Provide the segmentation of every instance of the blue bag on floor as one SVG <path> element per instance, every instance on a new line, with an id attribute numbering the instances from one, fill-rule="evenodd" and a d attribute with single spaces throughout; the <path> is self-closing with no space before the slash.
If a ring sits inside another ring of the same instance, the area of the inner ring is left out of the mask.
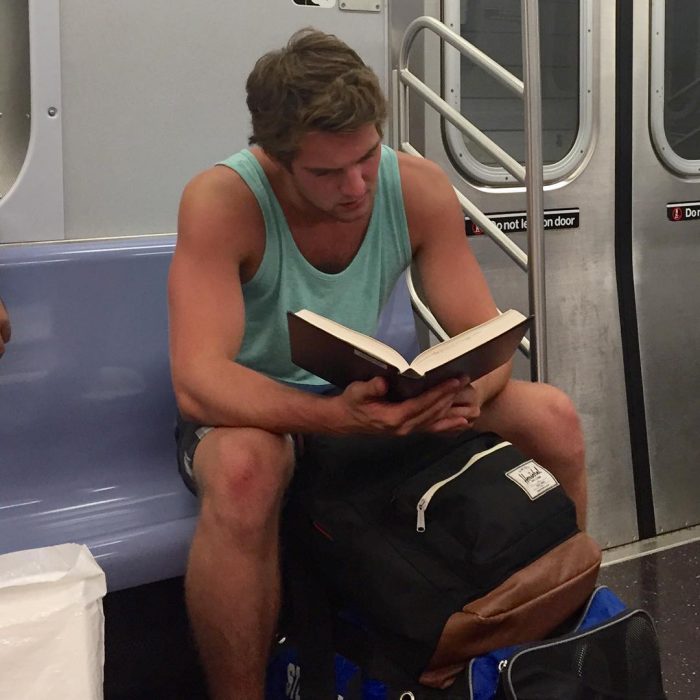
<path id="1" fill-rule="evenodd" d="M 468 667 L 470 695 L 469 700 L 492 700 L 496 693 L 499 677 L 499 670 L 505 662 L 518 652 L 522 645 L 516 645 L 510 647 L 502 648 L 473 659 Z M 595 627 L 627 609 L 626 605 L 609 589 L 603 585 L 595 589 L 579 620 L 568 632 L 582 631 Z"/>
<path id="2" fill-rule="evenodd" d="M 282 646 L 272 659 L 267 672 L 266 700 L 305 700 L 301 688 L 301 669 L 298 658 L 298 654 L 295 649 Z M 339 700 L 343 699 L 351 682 L 359 673 L 359 668 L 354 664 L 340 655 L 335 653 L 335 683 L 337 696 Z M 387 700 L 386 688 L 382 682 L 364 678 L 361 683 L 361 700 Z"/>

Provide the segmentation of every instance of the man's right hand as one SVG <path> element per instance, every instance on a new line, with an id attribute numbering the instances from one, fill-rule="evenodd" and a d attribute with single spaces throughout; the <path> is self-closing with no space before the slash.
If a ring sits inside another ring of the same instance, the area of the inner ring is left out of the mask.
<path id="1" fill-rule="evenodd" d="M 1 299 L 0 301 L 0 356 L 1 358 L 5 351 L 5 344 L 10 341 L 11 333 L 11 327 L 8 313 Z"/>
<path id="2" fill-rule="evenodd" d="M 367 382 L 355 382 L 349 385 L 342 394 L 332 400 L 338 401 L 342 407 L 344 419 L 339 432 L 346 433 L 359 433 L 405 435 L 416 432 L 452 432 L 466 429 L 469 425 L 467 419 L 454 409 L 453 405 L 463 386 L 463 382 L 458 379 L 451 379 L 425 392 L 418 397 L 395 403 L 386 401 L 387 384 L 384 379 L 377 377 Z"/>

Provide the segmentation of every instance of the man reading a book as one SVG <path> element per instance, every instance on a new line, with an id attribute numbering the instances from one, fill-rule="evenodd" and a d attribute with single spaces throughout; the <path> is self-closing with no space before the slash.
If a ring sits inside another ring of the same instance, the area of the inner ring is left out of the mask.
<path id="1" fill-rule="evenodd" d="M 342 40 L 310 29 L 295 33 L 285 47 L 260 57 L 247 81 L 247 102 L 252 118 L 251 146 L 200 174 L 187 185 L 181 200 L 178 240 L 169 277 L 170 341 L 173 382 L 182 419 L 178 426 L 178 455 L 182 476 L 200 498 L 201 510 L 185 576 L 187 605 L 213 699 L 262 700 L 267 657 L 274 634 L 279 603 L 278 537 L 280 505 L 295 468 L 294 435 L 367 435 L 452 434 L 469 428 L 497 432 L 552 471 L 575 502 L 581 523 L 585 518 L 586 501 L 583 442 L 578 419 L 569 399 L 553 386 L 511 380 L 509 362 L 470 384 L 469 378 L 452 379 L 402 403 L 385 401 L 386 383 L 380 378 L 351 384 L 341 392 L 320 394 L 319 379 L 291 364 L 286 313 L 306 308 L 371 336 L 380 310 L 402 271 L 411 263 L 419 273 L 431 310 L 451 335 L 496 316 L 497 309 L 465 235 L 463 215 L 448 178 L 435 163 L 391 150 L 381 144 L 387 104 L 374 73 Z"/>

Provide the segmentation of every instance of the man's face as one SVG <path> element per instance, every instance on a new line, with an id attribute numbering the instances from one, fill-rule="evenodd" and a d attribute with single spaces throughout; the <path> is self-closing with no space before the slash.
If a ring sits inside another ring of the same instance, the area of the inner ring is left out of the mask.
<path id="1" fill-rule="evenodd" d="M 372 210 L 381 152 L 381 141 L 375 125 L 371 124 L 347 133 L 310 132 L 302 138 L 297 154 L 289 167 L 295 189 L 305 203 L 341 222 L 353 222 L 367 217 Z"/>

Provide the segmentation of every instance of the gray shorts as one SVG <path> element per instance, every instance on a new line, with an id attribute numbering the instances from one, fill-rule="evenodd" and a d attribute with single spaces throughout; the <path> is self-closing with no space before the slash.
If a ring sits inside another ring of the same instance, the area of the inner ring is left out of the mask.
<path id="1" fill-rule="evenodd" d="M 186 486 L 192 493 L 197 494 L 196 484 L 193 473 L 193 461 L 196 448 L 207 433 L 214 429 L 213 427 L 205 426 L 183 420 L 180 416 L 178 416 L 175 431 L 175 437 L 177 445 L 177 461 L 180 474 Z"/>
<path id="2" fill-rule="evenodd" d="M 178 415 L 175 431 L 175 435 L 177 446 L 177 460 L 179 472 L 187 488 L 196 495 L 197 491 L 196 481 L 193 472 L 193 463 L 195 451 L 201 441 L 214 427 L 208 426 L 186 421 Z M 288 436 L 293 441 L 296 462 L 301 458 L 301 440 L 296 436 Z"/>

